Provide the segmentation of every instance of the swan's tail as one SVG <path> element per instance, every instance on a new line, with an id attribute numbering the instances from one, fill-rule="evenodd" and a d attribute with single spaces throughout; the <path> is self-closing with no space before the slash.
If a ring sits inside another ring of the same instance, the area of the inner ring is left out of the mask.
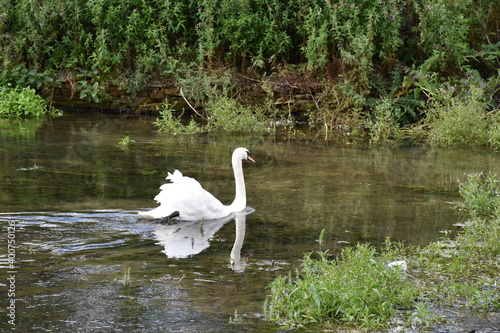
<path id="1" fill-rule="evenodd" d="M 173 174 L 169 172 L 168 173 L 168 177 L 167 175 L 166 179 L 172 181 L 170 182 L 175 182 L 181 180 L 183 177 L 182 173 L 178 170 L 175 170 Z"/>

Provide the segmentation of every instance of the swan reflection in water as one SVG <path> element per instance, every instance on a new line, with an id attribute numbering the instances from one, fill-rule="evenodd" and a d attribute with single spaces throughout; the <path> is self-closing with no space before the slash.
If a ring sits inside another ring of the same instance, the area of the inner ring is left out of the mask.
<path id="1" fill-rule="evenodd" d="M 162 225 L 158 225 L 154 231 L 155 238 L 158 240 L 158 244 L 165 248 L 161 251 L 171 258 L 187 258 L 197 254 L 209 247 L 210 241 L 218 230 L 227 223 L 233 220 L 235 221 L 236 231 L 235 241 L 230 256 L 230 261 L 232 269 L 237 272 L 243 272 L 246 266 L 244 258 L 242 261 L 240 253 L 243 243 L 245 235 L 246 216 L 255 210 L 248 207 L 243 211 L 234 213 L 224 218 L 204 221 L 182 221 L 175 224 Z"/>

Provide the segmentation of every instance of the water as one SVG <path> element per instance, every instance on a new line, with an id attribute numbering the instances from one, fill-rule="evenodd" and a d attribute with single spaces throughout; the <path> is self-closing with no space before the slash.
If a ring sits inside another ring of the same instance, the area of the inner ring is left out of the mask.
<path id="1" fill-rule="evenodd" d="M 75 114 L 44 122 L 30 121 L 17 124 L 11 121 L 0 120 L 0 288 L 1 296 L 0 332 L 13 328 L 6 313 L 9 289 L 15 293 L 15 329 L 20 332 L 175 332 L 274 331 L 273 326 L 262 320 L 262 307 L 269 283 L 279 274 L 286 274 L 298 266 L 303 253 L 316 249 L 319 233 L 325 228 L 325 247 L 334 252 L 359 241 L 368 241 L 377 246 L 387 237 L 410 244 L 426 244 L 436 240 L 459 220 L 452 203 L 459 201 L 458 184 L 470 172 L 500 173 L 500 161 L 498 156 L 479 151 L 444 150 L 415 147 L 391 149 L 372 149 L 295 141 L 275 141 L 257 137 L 208 135 L 181 137 L 157 135 L 150 122 L 154 119 L 95 114 Z M 250 149 L 258 164 L 244 163 L 249 210 L 244 214 L 213 222 L 160 225 L 136 220 L 136 211 L 155 207 L 154 197 L 168 172 L 177 169 L 196 179 L 224 203 L 231 203 L 234 193 L 229 154 L 239 145 Z M 126 135 L 136 141 L 123 148 L 117 143 Z M 9 251 L 8 242 L 13 239 L 17 247 Z M 6 280 L 13 275 L 16 281 Z"/>

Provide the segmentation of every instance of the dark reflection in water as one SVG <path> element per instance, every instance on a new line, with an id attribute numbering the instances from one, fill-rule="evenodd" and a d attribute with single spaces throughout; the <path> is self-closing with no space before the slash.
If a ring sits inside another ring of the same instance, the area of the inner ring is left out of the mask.
<path id="1" fill-rule="evenodd" d="M 132 331 L 205 332 L 273 330 L 260 318 L 267 285 L 279 274 L 285 274 L 298 265 L 303 253 L 315 249 L 320 231 L 325 228 L 326 246 L 333 252 L 358 241 L 368 241 L 376 245 L 387 237 L 413 244 L 426 244 L 439 238 L 441 232 L 452 228 L 459 219 L 451 203 L 459 200 L 458 184 L 470 172 L 500 173 L 499 156 L 477 151 L 442 150 L 414 147 L 394 149 L 369 149 L 294 142 L 279 142 L 253 137 L 217 137 L 208 135 L 172 137 L 156 135 L 150 119 L 97 115 L 71 115 L 48 122 L 23 124 L 17 127 L 1 122 L 0 143 L 0 269 L 4 277 L 8 268 L 6 235 L 9 222 L 16 224 L 16 326 L 19 331 L 72 331 L 76 328 L 86 332 Z M 239 146 L 250 148 L 258 164 L 244 166 L 248 204 L 255 209 L 250 215 L 239 214 L 220 221 L 167 226 L 137 221 L 135 211 L 156 207 L 153 200 L 168 171 L 178 169 L 197 180 L 226 205 L 235 197 L 230 158 L 233 149 Z M 136 141 L 124 147 L 117 144 L 125 135 Z M 241 320 L 235 324 L 228 323 L 236 310 Z M 0 320 L 0 331 L 11 329 L 6 320 Z M 0 279 L 0 293 L 6 294 L 7 282 Z M 0 306 L 5 310 L 7 298 L 1 297 Z"/>

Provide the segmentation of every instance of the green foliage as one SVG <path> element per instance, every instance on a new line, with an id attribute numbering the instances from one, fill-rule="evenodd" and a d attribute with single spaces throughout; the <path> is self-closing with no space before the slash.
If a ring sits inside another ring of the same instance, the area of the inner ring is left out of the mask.
<path id="1" fill-rule="evenodd" d="M 400 32 L 402 21 L 401 13 L 404 9 L 405 2 L 396 0 L 388 1 L 351 1 L 345 2 L 313 1 L 307 9 L 303 24 L 300 28 L 301 33 L 308 39 L 304 47 L 304 52 L 311 68 L 323 68 L 331 59 L 340 58 L 346 65 L 359 66 L 366 69 L 371 67 L 373 55 L 377 55 L 388 62 L 393 59 L 398 49 L 403 43 L 400 37 Z"/>
<path id="2" fill-rule="evenodd" d="M 467 181 L 460 184 L 459 191 L 464 200 L 459 207 L 472 215 L 480 214 L 481 215 L 492 215 L 500 211 L 500 180 L 498 176 L 490 174 L 491 175 L 483 175 L 483 173 L 476 173 L 472 174 L 469 174 Z"/>
<path id="3" fill-rule="evenodd" d="M 375 144 L 391 141 L 395 141 L 401 137 L 400 127 L 396 121 L 398 117 L 394 115 L 394 101 L 390 99 L 381 99 L 376 105 L 372 112 L 371 117 L 366 120 L 370 143 Z"/>
<path id="4" fill-rule="evenodd" d="M 9 71 L 9 70 L 2 72 L 0 70 L 0 82 L 4 81 L 4 82 L 12 84 L 13 86 L 24 87 L 34 87 L 39 90 L 43 85 L 53 82 L 53 79 L 43 73 L 38 72 L 34 69 L 28 69 L 22 65 L 17 65 Z"/>
<path id="5" fill-rule="evenodd" d="M 0 38 L 2 46 L 0 58 L 5 66 L 24 64 L 40 72 L 55 70 L 77 71 L 81 69 L 88 71 L 98 70 L 101 75 L 139 74 L 160 72 L 172 61 L 180 59 L 187 63 L 197 58 L 199 65 L 211 67 L 215 61 L 225 60 L 236 67 L 267 70 L 277 63 L 296 63 L 305 59 L 310 68 L 323 68 L 341 59 L 341 66 L 354 66 L 369 69 L 379 60 L 390 64 L 399 61 L 415 63 L 431 70 L 460 70 L 483 61 L 491 68 L 499 67 L 495 56 L 499 49 L 497 33 L 495 29 L 499 14 L 499 6 L 490 0 L 478 4 L 470 0 L 457 2 L 444 2 L 436 0 L 409 2 L 401 0 L 373 1 L 364 0 L 343 2 L 310 0 L 278 1 L 248 0 L 226 1 L 202 0 L 175 1 L 105 0 L 34 1 L 23 0 L 14 2 L 3 1 L 0 5 Z"/>
<path id="6" fill-rule="evenodd" d="M 240 133 L 258 133 L 263 134 L 269 132 L 269 121 L 260 108 L 252 108 L 244 106 L 237 102 L 236 100 L 225 97 L 221 97 L 207 105 L 208 122 L 207 127 L 208 131 L 222 132 L 231 133 L 229 132 Z"/>
<path id="7" fill-rule="evenodd" d="M 422 52 L 427 56 L 423 63 L 423 67 L 429 70 L 444 71 L 464 66 L 467 61 L 467 56 L 472 55 L 472 48 L 468 41 L 468 35 L 471 28 L 471 21 L 470 14 L 473 1 L 471 0 L 452 2 L 444 2 L 437 0 L 426 0 L 412 2 L 419 21 L 419 46 Z"/>
<path id="8" fill-rule="evenodd" d="M 197 133 L 202 131 L 202 128 L 196 123 L 194 119 L 191 119 L 187 125 L 184 125 L 180 117 L 176 117 L 174 114 L 175 111 L 172 108 L 172 106 L 168 101 L 164 103 L 164 107 L 160 112 L 160 116 L 154 123 L 160 133 L 168 134 L 173 135 L 188 134 L 192 134 Z"/>
<path id="9" fill-rule="evenodd" d="M 283 325 L 292 326 L 323 322 L 352 324 L 367 329 L 376 329 L 386 326 L 388 321 L 399 311 L 413 307 L 419 292 L 415 285 L 405 278 L 405 274 L 399 267 L 386 265 L 392 260 L 396 259 L 396 251 L 389 251 L 378 255 L 373 247 L 366 245 L 360 244 L 355 247 L 350 247 L 343 250 L 341 259 L 335 261 L 327 260 L 325 252 L 319 252 L 320 260 L 313 260 L 310 253 L 306 255 L 300 269 L 294 278 L 291 273 L 288 277 L 279 277 L 270 285 L 272 294 L 266 304 L 266 317 L 271 320 Z"/>
<path id="10" fill-rule="evenodd" d="M 99 102 L 108 97 L 103 90 L 110 82 L 134 94 L 138 93 L 151 78 L 173 80 L 198 109 L 212 103 L 215 96 L 235 98 L 235 84 L 227 69 L 262 75 L 293 64 L 308 69 L 310 77 L 328 77 L 323 84 L 323 98 L 316 98 L 316 110 L 310 110 L 312 121 L 327 139 L 338 127 L 351 134 L 361 128 L 367 128 L 372 142 L 384 142 L 399 137 L 396 127 L 414 124 L 426 117 L 425 102 L 441 94 L 441 88 L 457 84 L 466 73 L 471 73 L 476 83 L 483 88 L 483 99 L 492 111 L 498 101 L 500 38 L 497 22 L 500 18 L 500 5 L 495 0 L 473 1 L 424 0 L 411 2 L 400 0 L 371 1 L 293 0 L 241 0 L 231 1 L 197 0 L 178 1 L 170 0 L 64 0 L 19 1 L 0 1 L 0 82 L 40 89 L 62 77 L 77 78 L 72 87 L 78 90 L 77 96 L 92 102 Z M 500 149 L 500 124 L 491 116 L 485 139 L 494 149 Z M 449 118 L 459 123 L 485 122 L 476 115 L 466 119 L 463 112 L 449 112 Z M 460 141 L 437 138 L 432 134 L 433 142 L 446 145 L 463 145 Z M 430 112 L 436 114 L 437 103 L 431 103 Z M 312 94 L 312 90 L 296 88 L 303 94 Z M 463 132 L 464 142 L 470 135 Z"/>
<path id="11" fill-rule="evenodd" d="M 30 88 L 14 88 L 10 86 L 0 86 L 0 117 L 12 117 L 16 118 L 31 117 L 41 117 L 47 114 L 50 109 L 46 104 L 44 99 L 36 94 L 35 90 Z"/>
<path id="12" fill-rule="evenodd" d="M 76 88 L 80 93 L 80 99 L 86 99 L 90 102 L 94 102 L 98 103 L 102 101 L 100 100 L 109 98 L 108 94 L 104 91 L 104 87 L 100 85 L 98 81 L 91 82 L 84 79 L 77 82 Z"/>
<path id="13" fill-rule="evenodd" d="M 128 136 L 124 136 L 118 143 L 119 146 L 123 148 L 128 148 L 128 147 L 131 143 L 135 143 L 135 140 L 132 139 Z"/>
<path id="14" fill-rule="evenodd" d="M 484 100 L 483 90 L 475 85 L 472 85 L 466 89 L 458 89 L 454 86 L 451 86 L 446 89 L 440 89 L 439 92 L 432 101 L 427 116 L 427 122 L 430 128 L 429 139 L 432 144 L 442 146 L 455 146 L 459 147 L 470 146 L 480 146 L 495 145 L 496 143 L 490 140 L 490 135 L 493 140 L 498 134 L 498 118 L 488 118 L 486 115 L 486 104 Z"/>

